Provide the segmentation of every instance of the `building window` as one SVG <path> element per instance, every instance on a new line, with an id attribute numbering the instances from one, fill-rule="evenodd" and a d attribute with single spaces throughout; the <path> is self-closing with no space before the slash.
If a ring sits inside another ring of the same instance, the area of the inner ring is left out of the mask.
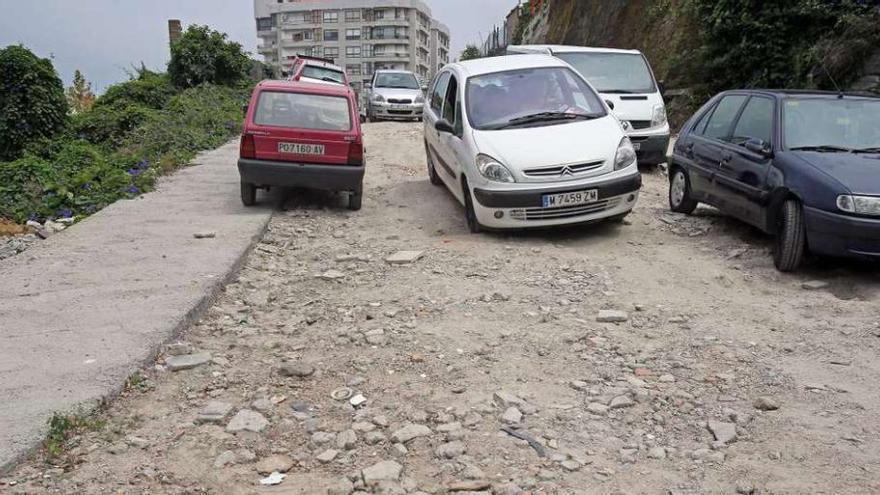
<path id="1" fill-rule="evenodd" d="M 346 47 L 346 57 L 349 58 L 360 58 L 361 56 L 361 47 L 359 46 L 348 46 L 350 47 Z"/>
<path id="2" fill-rule="evenodd" d="M 339 48 L 337 47 L 324 47 L 324 57 L 327 58 L 331 58 L 336 59 L 339 55 Z"/>
<path id="3" fill-rule="evenodd" d="M 338 41 L 339 39 L 339 34 L 338 30 L 325 30 L 324 33 L 324 38 L 323 36 L 324 41 Z"/>
<path id="4" fill-rule="evenodd" d="M 323 22 L 326 23 L 337 23 L 338 21 L 338 15 L 339 17 L 338 11 L 326 11 L 324 12 L 323 13 Z"/>
<path id="5" fill-rule="evenodd" d="M 363 45 L 362 52 L 362 56 L 366 58 L 375 56 L 374 55 L 374 49 L 373 45 Z"/>
<path id="6" fill-rule="evenodd" d="M 360 76 L 361 74 L 361 65 L 359 64 L 348 64 L 350 65 L 346 65 L 346 72 L 351 76 Z"/>
<path id="7" fill-rule="evenodd" d="M 347 29 L 346 32 L 346 40 L 360 40 L 361 38 L 361 29 L 353 28 L 355 29 Z"/>
<path id="8" fill-rule="evenodd" d="M 366 75 L 372 75 L 373 73 L 373 64 L 370 62 L 365 62 L 363 65 L 363 74 Z"/>
<path id="9" fill-rule="evenodd" d="M 349 9 L 345 11 L 345 21 L 361 21 L 361 9 Z"/>
<path id="10" fill-rule="evenodd" d="M 274 27 L 273 18 L 261 18 L 257 19 L 257 31 L 263 31 L 270 30 Z"/>

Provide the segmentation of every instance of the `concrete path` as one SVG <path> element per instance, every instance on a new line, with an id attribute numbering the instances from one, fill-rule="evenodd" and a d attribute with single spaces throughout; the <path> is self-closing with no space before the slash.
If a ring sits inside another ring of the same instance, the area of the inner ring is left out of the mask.
<path id="1" fill-rule="evenodd" d="M 152 360 L 159 345 L 175 335 L 207 307 L 265 229 L 272 212 L 268 206 L 246 209 L 240 203 L 236 162 L 238 146 L 236 141 L 199 156 L 193 165 L 162 181 L 158 190 L 135 200 L 121 201 L 15 257 L 0 262 L 0 471 L 27 453 L 43 438 L 48 418 L 56 411 L 67 411 L 118 392 L 130 373 Z M 216 231 L 216 238 L 195 239 L 195 232 Z"/>

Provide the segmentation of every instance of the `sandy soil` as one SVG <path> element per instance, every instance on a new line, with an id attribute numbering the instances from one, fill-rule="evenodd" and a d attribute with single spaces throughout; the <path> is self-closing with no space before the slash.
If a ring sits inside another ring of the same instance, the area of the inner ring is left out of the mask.
<path id="1" fill-rule="evenodd" d="M 240 275 L 211 310 L 105 413 L 106 426 L 72 437 L 65 455 L 49 460 L 40 455 L 0 481 L 2 493 L 249 494 L 378 493 L 729 494 L 880 493 L 880 376 L 877 266 L 818 259 L 796 276 L 773 270 L 770 239 L 705 207 L 687 218 L 666 209 L 666 179 L 661 170 L 646 170 L 642 201 L 625 223 L 544 232 L 468 235 L 462 209 L 445 189 L 428 184 L 419 124 L 383 123 L 366 125 L 369 170 L 363 211 L 351 214 L 335 195 L 290 192 Z M 165 360 L 196 351 L 210 352 L 213 360 L 192 369 L 168 372 Z M 232 408 L 215 423 L 197 424 L 200 412 L 211 400 Z M 424 250 L 424 256 L 410 265 L 390 266 L 384 258 L 400 250 Z M 260 486 L 261 470 L 288 471 L 278 486 Z M 251 410 L 253 432 L 233 432 L 241 410 Z M 599 311 L 609 309 L 626 312 L 626 322 L 597 322 Z M 358 407 L 330 395 L 362 394 L 366 402 Z M 806 290 L 802 284 L 815 279 L 829 283 L 823 290 Z M 501 430 L 505 425 L 536 442 L 533 446 Z"/>

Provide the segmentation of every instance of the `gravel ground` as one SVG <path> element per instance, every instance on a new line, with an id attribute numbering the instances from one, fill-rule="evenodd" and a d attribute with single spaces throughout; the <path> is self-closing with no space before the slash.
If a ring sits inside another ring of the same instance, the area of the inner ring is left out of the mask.
<path id="1" fill-rule="evenodd" d="M 156 366 L 130 382 L 128 392 L 107 407 L 102 427 L 73 436 L 61 457 L 35 458 L 0 480 L 2 493 L 247 494 L 453 493 L 538 494 L 815 494 L 880 492 L 880 436 L 878 268 L 847 262 L 818 260 L 798 275 L 778 274 L 772 267 L 769 238 L 703 207 L 692 218 L 672 214 L 665 208 L 666 178 L 660 170 L 645 171 L 645 191 L 635 213 L 625 223 L 530 233 L 469 235 L 464 226 L 463 210 L 445 190 L 428 184 L 419 125 L 383 123 L 366 125 L 369 172 L 363 211 L 351 214 L 334 195 L 291 192 L 239 276 L 204 317 L 164 352 Z M 400 251 L 419 251 L 410 262 L 391 264 L 385 259 Z"/>

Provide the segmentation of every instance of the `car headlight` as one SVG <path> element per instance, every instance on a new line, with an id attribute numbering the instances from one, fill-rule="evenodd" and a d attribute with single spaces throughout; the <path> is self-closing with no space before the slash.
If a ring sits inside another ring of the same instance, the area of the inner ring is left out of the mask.
<path id="1" fill-rule="evenodd" d="M 422 104 L 425 102 L 425 98 L 424 95 L 420 94 L 415 98 L 414 103 L 418 104 Z"/>
<path id="2" fill-rule="evenodd" d="M 476 166 L 482 176 L 491 181 L 498 182 L 512 183 L 516 181 L 508 169 L 497 160 L 487 155 L 479 154 L 476 158 Z"/>
<path id="3" fill-rule="evenodd" d="M 634 148 L 629 138 L 624 136 L 620 143 L 616 153 L 614 165 L 614 170 L 622 170 L 637 163 L 637 156 Z"/>
<path id="4" fill-rule="evenodd" d="M 667 114 L 665 106 L 663 104 L 654 106 L 652 119 L 651 124 L 652 127 L 657 127 L 663 125 L 667 123 Z"/>
<path id="5" fill-rule="evenodd" d="M 372 100 L 375 102 L 384 102 L 385 100 L 385 98 L 380 94 L 375 94 L 374 96 L 373 94 Z"/>
<path id="6" fill-rule="evenodd" d="M 865 215 L 880 216 L 880 197 L 845 195 L 840 195 L 837 199 L 837 205 L 839 209 L 845 212 Z"/>

